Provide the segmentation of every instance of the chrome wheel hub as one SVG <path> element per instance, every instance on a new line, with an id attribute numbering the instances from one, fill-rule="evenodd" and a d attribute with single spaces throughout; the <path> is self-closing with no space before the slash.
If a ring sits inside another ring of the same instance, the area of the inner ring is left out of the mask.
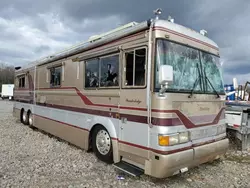
<path id="1" fill-rule="evenodd" d="M 96 146 L 98 150 L 102 155 L 106 155 L 110 150 L 111 146 L 111 140 L 107 131 L 103 130 L 101 130 L 97 133 L 96 140 Z"/>

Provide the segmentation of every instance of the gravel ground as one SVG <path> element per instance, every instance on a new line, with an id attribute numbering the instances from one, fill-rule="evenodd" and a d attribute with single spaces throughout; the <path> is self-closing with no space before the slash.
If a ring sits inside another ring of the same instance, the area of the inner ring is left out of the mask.
<path id="1" fill-rule="evenodd" d="M 6 101 L 0 101 L 0 187 L 92 187 L 174 187 L 178 188 L 187 187 L 225 187 L 229 188 L 238 187 L 250 187 L 250 152 L 243 152 L 237 151 L 232 147 L 227 154 L 224 159 L 218 160 L 208 164 L 205 164 L 193 169 L 186 173 L 162 180 L 151 178 L 145 175 L 139 178 L 135 178 L 125 175 L 121 174 L 110 165 L 107 165 L 102 162 L 98 161 L 92 153 L 88 153 L 65 142 L 60 141 L 53 137 L 36 130 L 34 130 L 17 122 L 12 116 L 12 102 Z M 117 175 L 123 175 L 124 180 L 118 180 Z"/>

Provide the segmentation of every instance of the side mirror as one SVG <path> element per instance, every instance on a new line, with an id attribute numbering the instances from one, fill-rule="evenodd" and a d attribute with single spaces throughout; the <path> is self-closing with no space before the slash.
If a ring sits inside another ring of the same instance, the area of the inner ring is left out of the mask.
<path id="1" fill-rule="evenodd" d="M 173 81 L 173 67 L 169 65 L 161 65 L 159 71 L 159 83 L 161 84 L 161 88 L 159 92 L 159 96 L 164 96 L 164 92 L 167 90 L 168 84 L 172 83 Z"/>
<path id="2" fill-rule="evenodd" d="M 161 65 L 159 71 L 159 82 L 161 85 L 165 85 L 173 82 L 173 66 L 167 65 Z"/>

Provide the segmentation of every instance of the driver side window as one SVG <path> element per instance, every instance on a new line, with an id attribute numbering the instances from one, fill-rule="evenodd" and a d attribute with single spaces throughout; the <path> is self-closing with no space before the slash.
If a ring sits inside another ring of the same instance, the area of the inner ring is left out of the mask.
<path id="1" fill-rule="evenodd" d="M 137 49 L 125 52 L 124 56 L 125 56 L 124 78 L 124 86 L 127 87 L 144 87 L 146 84 L 146 69 L 147 53 L 146 48 L 139 48 L 141 49 Z"/>

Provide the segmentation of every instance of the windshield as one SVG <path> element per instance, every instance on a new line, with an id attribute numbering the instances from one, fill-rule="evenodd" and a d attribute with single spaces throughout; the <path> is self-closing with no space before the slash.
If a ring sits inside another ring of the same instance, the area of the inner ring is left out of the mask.
<path id="1" fill-rule="evenodd" d="M 222 69 L 219 60 L 219 58 L 215 56 L 204 52 L 200 52 L 201 59 L 201 63 L 203 70 L 204 74 L 208 79 L 211 83 L 210 85 L 206 80 L 205 85 L 205 91 L 209 92 L 213 92 L 213 87 L 212 89 L 211 84 L 217 92 L 220 93 L 224 93 L 224 89 L 222 79 Z"/>
<path id="2" fill-rule="evenodd" d="M 179 44 L 163 39 L 158 39 L 157 42 L 156 55 L 155 78 L 155 87 L 158 91 L 161 87 L 158 81 L 159 75 L 159 69 L 160 65 L 169 65 L 173 66 L 174 78 L 173 83 L 169 84 L 167 91 L 178 92 L 189 92 L 193 89 L 194 93 L 214 93 L 213 87 L 218 93 L 224 93 L 224 90 L 221 73 L 221 68 L 218 57 L 205 52 L 202 52 L 198 50 Z"/>

